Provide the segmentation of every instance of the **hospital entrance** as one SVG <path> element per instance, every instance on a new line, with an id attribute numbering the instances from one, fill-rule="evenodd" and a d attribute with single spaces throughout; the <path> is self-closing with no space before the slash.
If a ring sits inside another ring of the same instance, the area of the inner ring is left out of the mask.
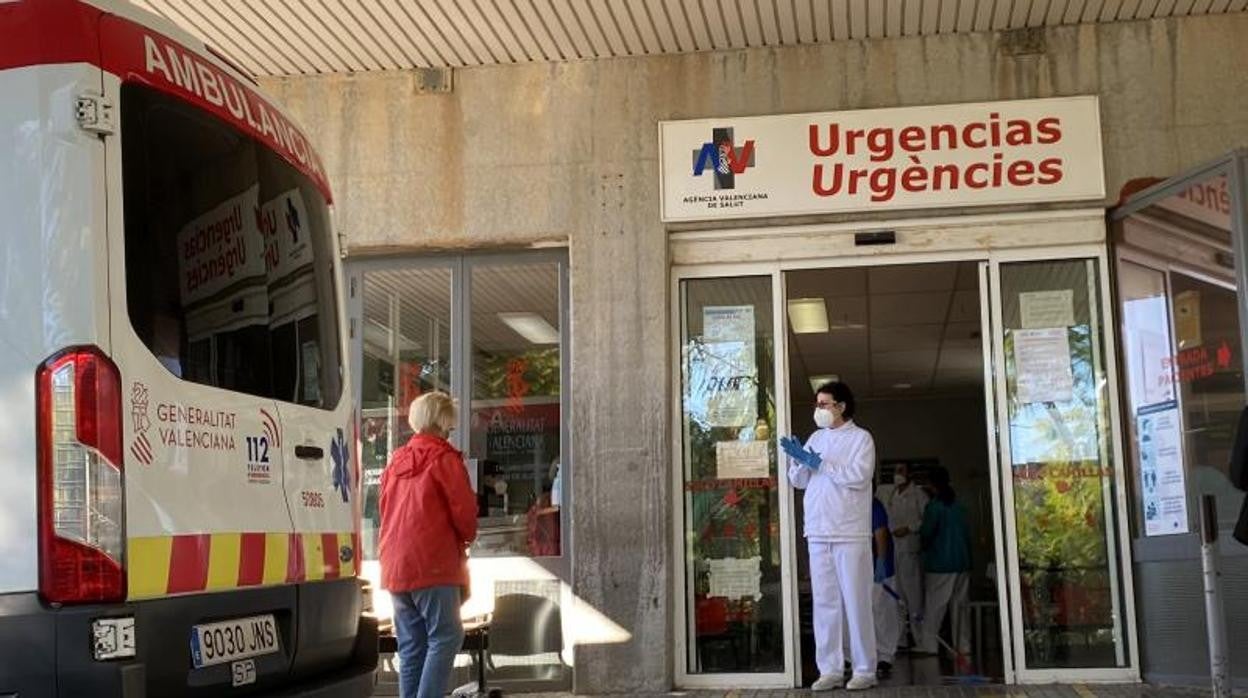
<path id="1" fill-rule="evenodd" d="M 921 530 L 926 497 L 915 496 L 945 475 L 964 517 L 971 558 L 956 576 L 928 577 L 924 570 L 897 565 L 876 596 L 897 615 L 899 652 L 877 646 L 877 659 L 891 660 L 891 673 L 880 685 L 959 685 L 1133 680 L 1134 611 L 1122 524 L 1125 506 L 1115 371 L 1105 247 L 1096 244 L 939 253 L 852 254 L 769 263 L 709 262 L 673 267 L 674 389 L 677 543 L 683 559 L 678 572 L 678 684 L 681 688 L 810 686 L 817 677 L 808 546 L 803 534 L 803 492 L 791 486 L 777 438 L 791 434 L 805 441 L 815 430 L 816 390 L 837 380 L 853 389 L 857 424 L 871 433 L 876 447 L 875 494 L 896 521 Z M 730 257 L 758 242 L 693 234 L 675 248 L 678 258 Z M 909 475 L 908 506 L 896 507 L 899 470 Z M 982 240 L 1003 228 L 974 221 L 965 232 Z M 895 553 L 922 550 L 920 534 L 912 529 L 909 546 L 894 538 Z M 1051 236 L 1072 226 L 1064 220 L 1031 229 Z M 1103 220 L 1087 217 L 1086 230 L 1103 235 Z"/>
<path id="2" fill-rule="evenodd" d="M 882 677 L 884 685 L 932 685 L 947 682 L 1002 681 L 1004 673 L 995 549 L 998 543 L 994 521 L 985 390 L 985 341 L 982 324 L 979 266 L 974 261 L 801 270 L 785 273 L 791 432 L 804 440 L 815 428 L 811 415 L 820 385 L 839 380 L 852 388 L 856 401 L 855 423 L 872 433 L 876 450 L 876 496 L 890 514 L 889 530 L 911 531 L 893 540 L 896 573 L 881 583 L 883 606 L 873 613 L 892 615 L 875 625 L 899 640 L 891 651 L 881 648 L 880 660 L 891 664 L 891 678 Z M 942 617 L 929 620 L 942 626 L 933 646 L 937 654 L 923 653 L 916 622 L 910 638 L 903 619 L 923 617 L 926 583 L 920 557 L 919 524 L 936 469 L 946 471 L 957 502 L 964 508 L 970 536 L 971 566 L 955 583 L 963 597 L 953 594 Z M 809 565 L 803 530 L 802 491 L 794 492 L 803 685 L 816 679 Z M 897 471 L 909 474 L 905 493 L 898 491 Z M 913 650 L 895 651 L 897 644 Z"/>

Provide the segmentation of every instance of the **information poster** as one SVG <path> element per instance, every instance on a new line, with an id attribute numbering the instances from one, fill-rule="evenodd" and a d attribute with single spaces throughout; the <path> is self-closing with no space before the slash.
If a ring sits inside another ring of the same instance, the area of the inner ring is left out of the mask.
<path id="1" fill-rule="evenodd" d="M 1074 382 L 1067 329 L 1063 328 L 1017 330 L 1013 332 L 1017 400 L 1024 404 L 1058 402 L 1065 402 L 1072 399 Z"/>
<path id="2" fill-rule="evenodd" d="M 756 600 L 761 599 L 761 558 L 757 556 L 743 559 L 731 558 L 706 560 L 709 567 L 709 596 L 731 599 L 749 598 Z"/>
<path id="3" fill-rule="evenodd" d="M 1184 462 L 1182 452 L 1182 433 L 1179 409 L 1174 401 L 1142 408 L 1137 417 L 1137 429 L 1140 457 L 1142 501 L 1146 536 L 1156 536 L 1184 534 L 1189 532 Z"/>
<path id="4" fill-rule="evenodd" d="M 1074 292 L 1070 289 L 1051 291 L 1024 292 L 1019 295 L 1021 320 L 1023 329 L 1062 328 L 1075 325 L 1074 312 Z"/>
<path id="5" fill-rule="evenodd" d="M 716 471 L 718 479 L 751 479 L 770 477 L 770 462 L 767 441 L 725 441 L 716 444 Z"/>
<path id="6" fill-rule="evenodd" d="M 690 356 L 690 376 L 696 378 L 693 408 L 704 408 L 707 427 L 736 427 L 753 426 L 757 419 L 757 369 L 755 339 L 755 313 L 753 305 L 738 306 L 709 306 L 703 309 L 703 345 Z"/>

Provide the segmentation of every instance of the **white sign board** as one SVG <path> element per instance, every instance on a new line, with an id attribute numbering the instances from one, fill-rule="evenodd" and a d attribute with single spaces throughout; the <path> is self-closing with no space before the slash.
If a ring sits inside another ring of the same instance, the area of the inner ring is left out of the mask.
<path id="1" fill-rule="evenodd" d="M 754 217 L 1013 204 L 1058 201 L 1101 201 L 1105 196 L 1098 99 L 1082 97 L 803 114 L 661 122 L 660 129 L 662 216 L 666 223 Z"/>

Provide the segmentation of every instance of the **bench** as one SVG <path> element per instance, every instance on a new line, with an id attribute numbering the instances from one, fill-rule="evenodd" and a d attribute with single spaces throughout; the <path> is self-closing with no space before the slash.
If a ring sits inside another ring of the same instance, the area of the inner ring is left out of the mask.
<path id="1" fill-rule="evenodd" d="M 464 640 L 460 651 L 472 655 L 476 668 L 476 682 L 455 689 L 453 696 L 473 696 L 493 698 L 500 698 L 502 694 L 501 690 L 488 688 L 485 676 L 486 659 L 485 654 L 489 648 L 489 639 L 490 621 L 487 616 L 464 620 Z M 391 627 L 382 631 L 378 639 L 380 654 L 397 654 L 397 639 Z"/>

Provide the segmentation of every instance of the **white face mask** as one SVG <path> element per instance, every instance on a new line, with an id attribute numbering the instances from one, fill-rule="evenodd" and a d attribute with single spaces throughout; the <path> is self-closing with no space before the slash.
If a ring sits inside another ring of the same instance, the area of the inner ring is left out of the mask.
<path id="1" fill-rule="evenodd" d="M 822 429 L 830 427 L 835 419 L 832 411 L 824 408 L 817 408 L 814 413 L 814 420 L 818 428 Z"/>
<path id="2" fill-rule="evenodd" d="M 894 477 L 894 483 L 899 486 L 903 486 L 907 484 L 908 480 L 907 476 L 902 474 L 896 474 Z"/>

